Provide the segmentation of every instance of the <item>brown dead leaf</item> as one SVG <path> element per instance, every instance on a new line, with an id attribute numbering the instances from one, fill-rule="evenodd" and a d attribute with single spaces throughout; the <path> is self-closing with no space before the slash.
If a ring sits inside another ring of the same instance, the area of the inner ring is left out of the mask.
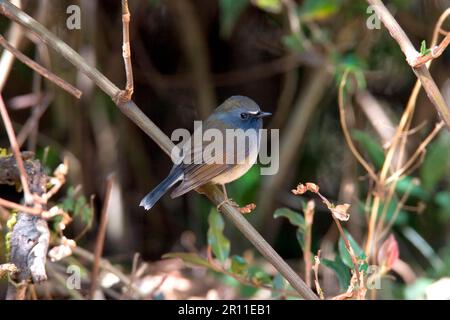
<path id="1" fill-rule="evenodd" d="M 330 210 L 335 218 L 341 221 L 348 221 L 350 216 L 351 215 L 347 212 L 350 206 L 351 205 L 346 203 L 344 204 L 337 205 L 333 207 L 329 207 Z"/>

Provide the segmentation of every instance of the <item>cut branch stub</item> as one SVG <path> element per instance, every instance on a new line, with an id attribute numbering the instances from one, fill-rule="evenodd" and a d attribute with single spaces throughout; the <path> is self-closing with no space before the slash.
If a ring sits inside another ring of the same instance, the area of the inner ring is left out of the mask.
<path id="1" fill-rule="evenodd" d="M 10 243 L 10 262 L 14 264 L 19 270 L 11 276 L 11 279 L 20 284 L 16 285 L 10 284 L 8 287 L 7 299 L 20 299 L 24 298 L 24 291 L 27 283 L 31 281 L 36 283 L 46 281 L 47 277 L 45 269 L 46 257 L 50 238 L 50 234 L 47 223 L 45 220 L 38 216 L 33 216 L 23 212 L 18 212 L 16 221 L 11 232 Z M 38 195 L 45 194 L 47 178 L 39 160 L 32 160 L 30 159 L 25 161 L 24 165 L 29 181 L 30 191 Z M 20 175 L 14 156 L 0 158 L 0 183 L 7 184 L 16 183 L 20 183 Z M 28 154 L 24 157 L 29 158 Z"/>

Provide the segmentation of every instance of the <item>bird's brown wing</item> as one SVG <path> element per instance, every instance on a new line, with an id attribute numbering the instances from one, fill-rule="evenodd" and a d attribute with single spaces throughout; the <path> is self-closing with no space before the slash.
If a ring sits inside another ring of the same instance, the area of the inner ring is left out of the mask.
<path id="1" fill-rule="evenodd" d="M 181 184 L 171 193 L 171 197 L 174 198 L 184 194 L 207 183 L 212 179 L 221 174 L 231 169 L 233 165 L 227 164 L 217 164 L 215 163 L 209 164 L 203 163 L 205 164 L 190 165 L 189 170 L 184 173 L 184 178 Z"/>
<path id="2" fill-rule="evenodd" d="M 231 143 L 227 143 L 223 141 L 223 150 L 220 155 L 215 156 L 205 155 L 203 152 L 206 147 L 212 142 L 205 142 L 203 141 L 201 146 L 194 147 L 192 141 L 190 144 L 190 148 L 188 152 L 191 161 L 187 164 L 181 164 L 184 175 L 182 183 L 172 192 L 171 197 L 175 198 L 203 185 L 219 175 L 225 173 L 233 168 L 234 164 L 227 163 L 227 156 L 233 155 L 233 158 L 243 154 L 245 158 L 248 156 L 248 150 L 241 150 L 237 149 L 236 140 Z M 207 123 L 204 129 L 209 129 L 209 123 Z M 234 147 L 234 153 L 229 149 Z"/>

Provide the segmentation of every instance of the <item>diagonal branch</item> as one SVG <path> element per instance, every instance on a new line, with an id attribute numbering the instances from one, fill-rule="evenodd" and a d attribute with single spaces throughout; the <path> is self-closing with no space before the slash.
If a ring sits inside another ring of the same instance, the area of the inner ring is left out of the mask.
<path id="1" fill-rule="evenodd" d="M 15 48 L 8 43 L 4 37 L 0 34 L 0 45 L 13 54 L 16 58 L 29 67 L 34 70 L 41 75 L 54 83 L 61 88 L 69 93 L 75 97 L 79 99 L 81 96 L 81 91 L 70 84 L 53 73 L 37 63 Z"/>
<path id="2" fill-rule="evenodd" d="M 396 20 L 384 5 L 381 0 L 366 0 L 373 8 L 380 19 L 388 30 L 391 36 L 396 40 L 406 57 L 407 62 L 412 68 L 417 77 L 420 81 L 426 92 L 428 97 L 436 109 L 441 118 L 445 123 L 449 131 L 450 129 L 450 109 L 433 79 L 426 65 L 415 66 L 415 64 L 420 55 L 416 50 L 408 37 Z"/>
<path id="3" fill-rule="evenodd" d="M 0 14 L 4 15 L 34 33 L 43 41 L 64 57 L 100 87 L 113 101 L 117 101 L 118 108 L 137 125 L 165 151 L 170 156 L 172 150 L 174 146 L 171 140 L 142 112 L 132 100 L 122 103 L 117 98 L 122 91 L 116 86 L 98 70 L 88 65 L 86 61 L 68 45 L 62 41 L 34 19 L 22 11 L 5 0 L 0 0 Z M 248 221 L 232 206 L 225 203 L 222 207 L 224 213 L 236 226 L 244 235 L 260 252 L 287 280 L 300 295 L 306 299 L 315 300 L 319 298 L 316 295 L 280 256 L 276 252 Z M 225 200 L 224 195 L 217 186 L 211 185 L 206 185 L 202 190 L 208 198 L 217 206 Z"/>

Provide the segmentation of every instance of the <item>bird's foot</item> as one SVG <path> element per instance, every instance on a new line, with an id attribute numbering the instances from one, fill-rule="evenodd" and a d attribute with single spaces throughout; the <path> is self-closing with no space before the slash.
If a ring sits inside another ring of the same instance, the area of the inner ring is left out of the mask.
<path id="1" fill-rule="evenodd" d="M 220 209 L 223 205 L 227 203 L 236 208 L 239 209 L 239 208 L 238 204 L 231 199 L 232 198 L 227 198 L 217 205 L 216 209 L 219 211 L 220 211 Z"/>

